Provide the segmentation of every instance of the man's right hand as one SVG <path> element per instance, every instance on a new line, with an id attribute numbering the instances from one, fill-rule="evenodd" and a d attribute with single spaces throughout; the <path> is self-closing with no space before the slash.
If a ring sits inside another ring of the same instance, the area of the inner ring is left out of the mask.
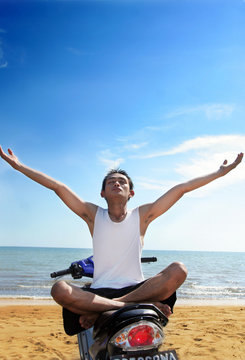
<path id="1" fill-rule="evenodd" d="M 17 169 L 19 167 L 20 163 L 16 155 L 15 156 L 11 149 L 8 149 L 8 154 L 4 152 L 1 146 L 0 147 L 0 156 L 14 168 Z"/>

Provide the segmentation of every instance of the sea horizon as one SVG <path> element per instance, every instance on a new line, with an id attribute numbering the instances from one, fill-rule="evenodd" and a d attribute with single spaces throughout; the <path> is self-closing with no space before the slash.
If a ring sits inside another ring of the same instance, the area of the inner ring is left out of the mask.
<path id="1" fill-rule="evenodd" d="M 47 248 L 48 249 L 75 249 L 80 250 L 82 249 L 89 250 L 93 251 L 92 247 L 85 247 L 79 248 L 81 247 L 75 247 L 49 246 L 37 246 L 31 245 L 33 246 L 25 245 L 0 245 L 0 249 L 3 248 L 31 248 L 36 249 L 38 248 L 43 249 Z M 143 249 L 143 251 L 161 251 L 180 252 L 198 252 L 225 253 L 244 253 L 245 255 L 245 251 L 241 251 L 223 250 L 201 250 L 181 249 L 150 249 L 146 248 L 148 249 Z"/>
<path id="2" fill-rule="evenodd" d="M 245 303 L 245 279 L 240 275 L 245 272 L 245 252 L 210 251 L 180 250 L 143 250 L 142 256 L 152 256 L 157 257 L 157 262 L 142 265 L 145 278 L 149 278 L 159 272 L 171 263 L 175 261 L 183 262 L 186 265 L 189 272 L 186 282 L 178 289 L 177 294 L 180 303 L 203 302 L 219 302 L 239 304 Z M 40 300 L 51 299 L 50 290 L 55 281 L 50 278 L 50 273 L 70 267 L 70 263 L 92 255 L 92 249 L 88 248 L 66 248 L 31 246 L 0 246 L 0 299 L 8 298 L 11 299 L 25 299 Z M 62 278 L 78 286 L 82 286 L 89 281 L 86 277 L 80 280 L 74 280 L 68 276 Z"/>

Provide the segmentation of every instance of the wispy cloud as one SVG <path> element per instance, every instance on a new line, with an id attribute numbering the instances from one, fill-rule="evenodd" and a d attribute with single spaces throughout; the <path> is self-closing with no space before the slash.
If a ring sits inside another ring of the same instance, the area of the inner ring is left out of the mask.
<path id="1" fill-rule="evenodd" d="M 99 158 L 101 162 L 105 165 L 107 169 L 115 169 L 119 167 L 124 161 L 124 159 L 123 158 L 111 159 L 103 158 L 101 157 Z"/>
<path id="2" fill-rule="evenodd" d="M 237 149 L 241 151 L 245 149 L 245 135 L 219 135 L 217 136 L 209 136 L 197 137 L 193 139 L 187 140 L 179 145 L 168 150 L 160 151 L 143 155 L 137 157 L 142 158 L 153 158 L 184 153 L 193 150 L 199 150 L 210 149 L 215 150 L 220 152 L 228 150 L 226 148 L 233 149 Z"/>
<path id="3" fill-rule="evenodd" d="M 98 157 L 101 163 L 103 163 L 106 167 L 107 171 L 109 169 L 113 169 L 118 168 L 123 162 L 124 164 L 124 159 L 119 157 L 117 157 L 111 153 L 111 152 L 108 148 L 107 150 L 101 151 Z"/>
<path id="4" fill-rule="evenodd" d="M 8 66 L 8 62 L 6 61 L 4 56 L 4 52 L 2 48 L 2 42 L 0 39 L 0 69 L 5 68 Z M 3 33 L 3 30 L 2 31 Z"/>
<path id="5" fill-rule="evenodd" d="M 176 181 L 162 180 L 156 179 L 152 179 L 141 177 L 137 177 L 136 180 L 137 188 L 139 188 L 147 190 L 158 190 L 162 192 L 167 191 L 167 190 L 175 185 L 176 185 Z"/>
<path id="6" fill-rule="evenodd" d="M 129 150 L 137 150 L 142 148 L 146 146 L 147 146 L 148 143 L 147 142 L 144 142 L 140 143 L 135 143 L 129 144 L 124 146 L 124 149 Z"/>
<path id="7" fill-rule="evenodd" d="M 168 118 L 172 118 L 195 113 L 204 113 L 208 120 L 219 120 L 225 118 L 223 117 L 228 117 L 233 113 L 235 109 L 235 105 L 233 104 L 221 104 L 217 103 L 219 104 L 205 104 L 197 106 L 191 107 L 186 107 L 180 108 L 166 114 L 165 117 Z"/>

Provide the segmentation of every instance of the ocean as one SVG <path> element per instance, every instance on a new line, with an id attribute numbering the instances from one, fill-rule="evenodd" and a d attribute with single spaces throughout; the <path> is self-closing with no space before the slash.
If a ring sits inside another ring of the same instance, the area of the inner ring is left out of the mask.
<path id="1" fill-rule="evenodd" d="M 219 301 L 231 303 L 238 303 L 245 304 L 245 253 L 225 252 L 170 251 L 169 251 L 143 250 L 143 256 L 153 256 L 157 257 L 158 261 L 150 264 L 143 264 L 143 269 L 145 278 L 151 277 L 171 263 L 175 261 L 181 261 L 187 266 L 189 273 L 186 281 L 177 292 L 178 298 L 182 302 L 201 301 Z M 0 298 L 6 298 L 39 299 L 50 299 L 50 290 L 55 280 L 50 278 L 50 273 L 63 269 L 68 268 L 72 262 L 92 255 L 92 249 L 58 248 L 14 247 L 0 247 Z M 65 276 L 64 279 L 80 286 L 89 281 L 87 279 L 73 280 L 69 276 Z"/>

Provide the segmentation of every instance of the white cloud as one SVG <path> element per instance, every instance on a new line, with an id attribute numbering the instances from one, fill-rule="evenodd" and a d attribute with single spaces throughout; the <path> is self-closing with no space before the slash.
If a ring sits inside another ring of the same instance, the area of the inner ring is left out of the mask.
<path id="1" fill-rule="evenodd" d="M 111 169 L 118 168 L 125 160 L 121 157 L 120 156 L 121 153 L 127 151 L 136 151 L 141 148 L 147 145 L 147 142 L 135 143 L 137 142 L 125 145 L 118 147 L 113 151 L 109 149 L 108 149 L 101 151 L 98 157 L 101 162 L 105 165 L 107 169 Z M 125 142 L 125 140 L 121 139 L 118 140 L 121 142 Z"/>
<path id="2" fill-rule="evenodd" d="M 240 152 L 245 150 L 245 135 L 218 135 L 216 136 L 209 136 L 197 137 L 193 139 L 187 140 L 175 147 L 169 150 L 161 151 L 140 156 L 140 158 L 153 158 L 184 153 L 193 150 L 197 150 L 195 151 L 209 149 L 213 152 L 226 152 L 227 150 L 232 151 Z"/>
<path id="3" fill-rule="evenodd" d="M 101 158 L 100 156 L 100 161 L 105 165 L 106 165 L 107 170 L 108 169 L 115 169 L 119 167 L 124 161 L 124 159 L 120 158 L 115 159 L 111 159 Z"/>
<path id="4" fill-rule="evenodd" d="M 163 193 L 164 192 L 176 185 L 176 181 L 161 180 L 157 179 L 152 179 L 139 177 L 137 180 L 136 178 L 137 188 L 139 188 L 147 190 L 158 190 Z"/>
<path id="5" fill-rule="evenodd" d="M 228 117 L 233 113 L 235 109 L 235 105 L 233 104 L 203 104 L 205 105 L 201 105 L 192 107 L 185 107 L 177 109 L 165 115 L 166 118 L 172 118 L 176 117 L 190 114 L 195 113 L 204 113 L 206 117 L 210 120 L 220 120 L 221 118 Z"/>
<path id="6" fill-rule="evenodd" d="M 106 169 L 114 169 L 119 167 L 124 161 L 124 159 L 122 158 L 115 158 L 115 157 L 108 148 L 107 150 L 101 151 L 100 156 L 99 154 L 99 159 L 106 167 Z"/>
<path id="7" fill-rule="evenodd" d="M 124 149 L 129 150 L 137 150 L 143 147 L 147 146 L 148 143 L 147 142 L 143 142 L 141 143 L 135 143 L 127 145 L 124 146 Z"/>

